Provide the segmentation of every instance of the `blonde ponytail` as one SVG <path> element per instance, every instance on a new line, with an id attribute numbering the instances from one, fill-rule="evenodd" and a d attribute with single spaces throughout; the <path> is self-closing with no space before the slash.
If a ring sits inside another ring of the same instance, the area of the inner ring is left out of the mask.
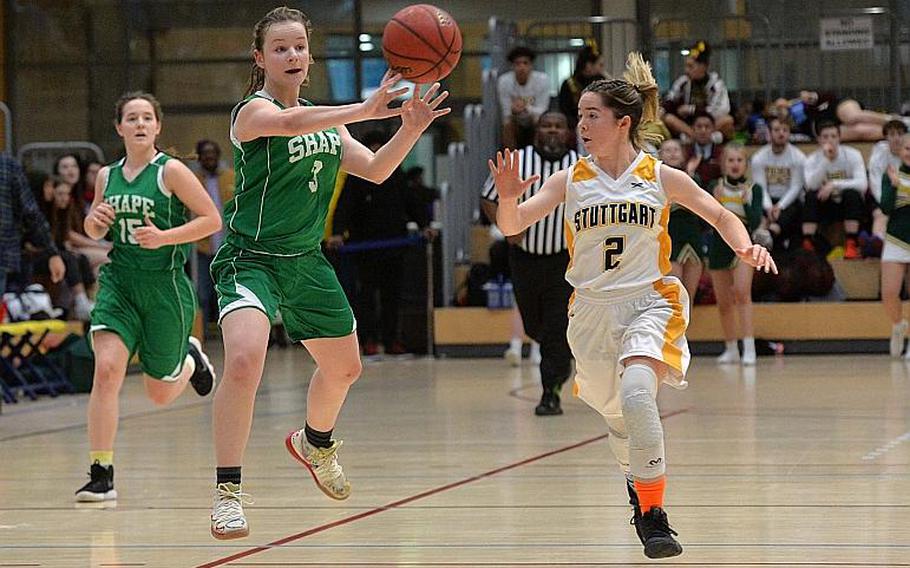
<path id="1" fill-rule="evenodd" d="M 645 144 L 650 142 L 658 147 L 663 140 L 663 136 L 659 133 L 659 129 L 648 128 L 650 124 L 658 122 L 659 100 L 659 91 L 657 83 L 654 77 L 650 63 L 646 62 L 640 53 L 633 51 L 628 54 L 626 65 L 626 69 L 623 74 L 623 78 L 631 84 L 641 97 L 642 105 L 641 124 L 637 130 L 634 142 L 637 147 L 641 148 Z"/>
<path id="2" fill-rule="evenodd" d="M 639 52 L 630 52 L 627 58 L 626 68 L 621 79 L 610 79 L 594 81 L 583 92 L 592 92 L 600 95 L 604 105 L 612 109 L 616 117 L 629 116 L 633 122 L 630 131 L 630 140 L 639 150 L 652 143 L 656 148 L 663 141 L 662 128 L 658 127 L 659 94 L 658 86 L 653 76 L 650 64 L 643 59 Z"/>

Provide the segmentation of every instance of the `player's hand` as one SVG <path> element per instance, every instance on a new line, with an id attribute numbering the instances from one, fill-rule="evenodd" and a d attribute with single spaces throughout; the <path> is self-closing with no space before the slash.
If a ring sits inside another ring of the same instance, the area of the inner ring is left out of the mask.
<path id="1" fill-rule="evenodd" d="M 769 212 L 769 217 L 770 221 L 775 222 L 778 220 L 781 212 L 781 208 L 779 204 L 774 204 Z"/>
<path id="2" fill-rule="evenodd" d="M 330 235 L 326 240 L 326 248 L 330 250 L 336 250 L 340 248 L 344 243 L 344 238 L 340 235 Z"/>
<path id="3" fill-rule="evenodd" d="M 439 92 L 440 83 L 434 83 L 421 98 L 419 88 L 415 84 L 413 97 L 402 105 L 401 111 L 402 128 L 410 129 L 419 132 L 423 132 L 433 120 L 447 114 L 451 111 L 450 107 L 438 108 L 448 96 L 448 91 Z"/>
<path id="4" fill-rule="evenodd" d="M 60 282 L 64 278 L 66 270 L 62 257 L 58 254 L 49 258 L 48 265 L 51 281 L 54 283 Z"/>
<path id="5" fill-rule="evenodd" d="M 825 182 L 819 190 L 817 196 L 818 200 L 823 202 L 828 200 L 833 193 L 834 187 L 831 182 Z"/>
<path id="6" fill-rule="evenodd" d="M 739 249 L 735 251 L 738 258 L 743 262 L 754 267 L 759 271 L 763 270 L 768 273 L 778 274 L 778 270 L 774 261 L 767 249 L 761 245 L 753 244 L 751 246 Z"/>
<path id="7" fill-rule="evenodd" d="M 495 165 L 492 160 L 488 160 L 488 165 L 499 197 L 503 199 L 516 199 L 523 194 L 530 187 L 540 179 L 540 175 L 535 175 L 525 180 L 521 179 L 519 173 L 519 151 L 504 150 L 497 153 Z"/>
<path id="8" fill-rule="evenodd" d="M 686 169 L 687 174 L 693 178 L 702 160 L 701 155 L 695 155 L 687 162 Z"/>
<path id="9" fill-rule="evenodd" d="M 887 169 L 887 174 L 890 180 L 893 187 L 896 188 L 900 186 L 900 181 L 897 170 L 892 164 Z"/>
<path id="10" fill-rule="evenodd" d="M 145 225 L 137 228 L 133 231 L 133 235 L 138 244 L 143 248 L 148 249 L 156 249 L 169 244 L 166 233 L 153 224 L 150 218 L 146 215 L 145 220 Z"/>
<path id="11" fill-rule="evenodd" d="M 404 87 L 392 90 L 392 88 L 397 82 L 401 80 L 401 75 L 387 70 L 380 85 L 366 100 L 361 103 L 361 109 L 365 119 L 382 119 L 402 115 L 402 107 L 394 108 L 390 108 L 389 105 L 394 100 L 407 92 L 408 88 Z"/>
<path id="12" fill-rule="evenodd" d="M 116 217 L 116 213 L 111 205 L 105 202 L 101 202 L 90 210 L 87 219 L 105 233 L 114 222 Z"/>

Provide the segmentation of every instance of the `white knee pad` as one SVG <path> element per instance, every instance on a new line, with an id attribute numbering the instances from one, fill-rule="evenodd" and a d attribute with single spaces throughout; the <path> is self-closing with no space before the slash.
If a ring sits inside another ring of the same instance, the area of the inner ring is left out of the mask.
<path id="1" fill-rule="evenodd" d="M 665 456 L 663 432 L 656 400 L 657 376 L 649 366 L 642 364 L 634 364 L 626 367 L 621 380 L 621 399 L 624 421 L 629 435 L 629 462 L 632 475 L 638 479 L 648 480 L 662 476 L 665 472 Z"/>
<path id="2" fill-rule="evenodd" d="M 609 431 L 608 442 L 611 450 L 625 476 L 628 478 L 631 472 L 630 463 L 629 436 L 622 416 L 608 416 L 606 419 Z"/>

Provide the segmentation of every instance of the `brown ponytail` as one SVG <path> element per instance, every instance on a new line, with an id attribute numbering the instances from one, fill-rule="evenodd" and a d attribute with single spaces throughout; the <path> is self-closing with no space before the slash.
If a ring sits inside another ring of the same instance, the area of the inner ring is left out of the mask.
<path id="1" fill-rule="evenodd" d="M 305 26 L 308 39 L 311 34 L 311 23 L 308 17 L 299 10 L 282 6 L 272 10 L 256 23 L 253 32 L 253 41 L 251 45 L 251 55 L 254 59 L 251 68 L 249 83 L 245 98 L 263 88 L 265 79 L 264 69 L 258 66 L 255 61 L 254 51 L 263 51 L 264 38 L 267 32 L 273 24 L 285 22 L 298 22 Z M 306 78 L 303 86 L 309 85 L 309 77 Z M 314 62 L 311 56 L 310 63 Z"/>

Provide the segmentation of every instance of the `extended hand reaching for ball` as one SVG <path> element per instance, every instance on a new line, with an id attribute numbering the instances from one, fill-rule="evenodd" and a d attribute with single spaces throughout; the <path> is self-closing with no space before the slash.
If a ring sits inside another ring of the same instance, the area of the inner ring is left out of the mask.
<path id="1" fill-rule="evenodd" d="M 399 116 L 402 112 L 402 107 L 390 108 L 389 104 L 397 98 L 407 92 L 408 88 L 404 87 L 392 90 L 392 87 L 401 80 L 401 75 L 387 70 L 380 85 L 366 100 L 361 103 L 362 111 L 365 117 L 370 120 L 375 119 L 381 119 Z"/>
<path id="2" fill-rule="evenodd" d="M 420 132 L 424 131 L 436 118 L 446 115 L 451 111 L 450 107 L 438 108 L 448 96 L 448 91 L 439 92 L 440 84 L 435 82 L 421 98 L 419 91 L 419 86 L 415 85 L 413 95 L 401 108 L 402 128 Z"/>

